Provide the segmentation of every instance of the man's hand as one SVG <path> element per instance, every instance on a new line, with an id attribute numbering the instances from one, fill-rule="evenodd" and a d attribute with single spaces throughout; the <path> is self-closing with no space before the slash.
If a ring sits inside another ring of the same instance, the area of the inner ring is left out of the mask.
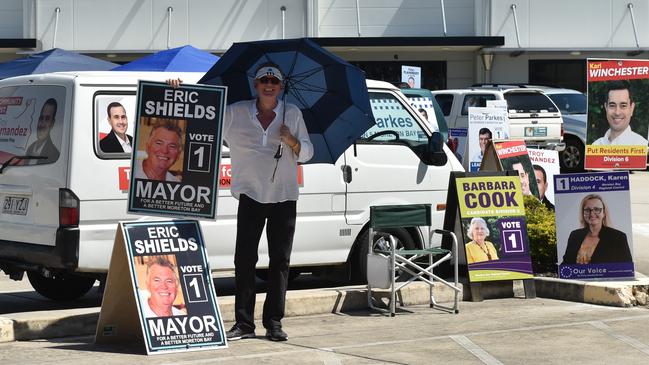
<path id="1" fill-rule="evenodd" d="M 280 128 L 280 137 L 282 141 L 290 147 L 295 145 L 298 141 L 291 133 L 289 128 L 285 125 L 283 123 Z"/>
<path id="2" fill-rule="evenodd" d="M 280 127 L 280 137 L 283 143 L 284 142 L 295 154 L 299 155 L 300 148 L 300 144 L 298 139 L 294 136 L 291 134 L 290 130 L 286 125 L 282 124 Z"/>
<path id="3" fill-rule="evenodd" d="M 181 84 L 182 82 L 183 81 L 179 78 L 175 79 L 167 79 L 166 82 L 169 85 L 174 88 L 178 88 Z"/>

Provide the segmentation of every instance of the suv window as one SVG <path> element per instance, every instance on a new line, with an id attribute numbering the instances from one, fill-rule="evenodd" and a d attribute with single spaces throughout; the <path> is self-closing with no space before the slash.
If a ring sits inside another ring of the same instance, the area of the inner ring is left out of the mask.
<path id="1" fill-rule="evenodd" d="M 494 100 L 496 99 L 495 95 L 491 94 L 468 94 L 470 95 L 465 95 L 462 108 L 461 115 L 468 115 L 468 107 L 486 107 L 486 100 Z"/>
<path id="2" fill-rule="evenodd" d="M 393 131 L 399 135 L 399 140 L 404 141 L 411 141 L 416 144 L 427 143 L 428 136 L 417 122 L 415 118 L 394 94 L 379 92 L 370 92 L 369 96 L 373 114 L 377 123 L 360 137 L 361 141 L 377 133 L 384 131 Z M 373 141 L 394 141 L 396 136 L 388 134 L 383 136 L 378 137 Z"/>
<path id="3" fill-rule="evenodd" d="M 585 94 L 577 94 L 567 93 L 565 94 L 546 94 L 557 106 L 560 110 L 562 114 L 566 115 L 577 114 L 586 114 L 587 103 Z"/>
<path id="4" fill-rule="evenodd" d="M 513 110 L 517 113 L 530 113 L 549 112 L 554 113 L 558 112 L 557 108 L 547 96 L 539 92 L 514 92 L 510 93 L 505 93 L 504 96 L 507 101 L 509 112 Z"/>
<path id="5" fill-rule="evenodd" d="M 47 164 L 56 162 L 60 155 L 65 118 L 66 89 L 61 86 L 37 85 L 28 85 L 24 86 L 9 86 L 0 88 L 0 164 L 4 163 L 13 157 L 23 156 L 23 158 L 14 158 L 12 165 L 28 165 Z M 33 156 L 33 158 L 24 158 L 24 156 Z"/>
<path id="6" fill-rule="evenodd" d="M 437 94 L 434 96 L 442 111 L 444 116 L 449 116 L 451 113 L 454 96 L 451 94 Z"/>

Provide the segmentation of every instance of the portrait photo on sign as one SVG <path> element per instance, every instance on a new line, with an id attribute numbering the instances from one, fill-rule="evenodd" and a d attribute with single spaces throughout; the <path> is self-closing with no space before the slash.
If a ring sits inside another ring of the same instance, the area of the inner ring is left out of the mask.
<path id="1" fill-rule="evenodd" d="M 182 182 L 183 165 L 184 157 L 183 149 L 185 144 L 184 140 L 186 132 L 186 121 L 181 119 L 172 119 L 152 117 L 141 117 L 138 133 L 138 144 L 135 158 L 133 178 L 163 181 Z"/>
<path id="2" fill-rule="evenodd" d="M 587 145 L 640 145 L 647 146 L 647 142 L 649 127 L 649 79 L 597 81 L 588 83 Z"/>
<path id="3" fill-rule="evenodd" d="M 507 171 L 509 170 L 516 171 L 520 179 L 523 195 L 533 195 L 539 198 L 539 190 L 537 185 L 533 166 L 528 155 L 520 155 L 505 158 L 500 160 L 502 165 L 503 170 Z"/>
<path id="4" fill-rule="evenodd" d="M 133 141 L 135 105 L 135 95 L 99 94 L 94 97 L 95 106 L 94 115 L 98 152 L 106 157 L 129 156 L 133 149 Z"/>
<path id="5" fill-rule="evenodd" d="M 610 191 L 606 192 L 594 192 L 566 194 L 562 194 L 556 213 L 558 264 L 590 264 L 632 262 L 632 227 L 629 212 L 629 200 L 628 191 Z"/>
<path id="6" fill-rule="evenodd" d="M 142 311 L 145 318 L 187 315 L 186 305 L 180 282 L 177 263 L 175 255 L 170 254 L 167 255 L 136 256 L 134 259 L 137 278 L 138 293 L 140 300 Z"/>
<path id="7" fill-rule="evenodd" d="M 475 217 L 473 218 L 464 218 L 461 220 L 464 235 L 466 240 L 465 245 L 467 264 L 471 264 L 479 262 L 500 260 L 500 233 L 498 227 L 498 217 Z"/>

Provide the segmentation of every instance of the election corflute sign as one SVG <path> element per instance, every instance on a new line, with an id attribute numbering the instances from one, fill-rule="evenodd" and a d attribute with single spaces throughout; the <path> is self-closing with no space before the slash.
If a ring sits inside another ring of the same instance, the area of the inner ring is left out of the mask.
<path id="1" fill-rule="evenodd" d="M 455 178 L 455 187 L 463 237 L 470 282 L 478 282 L 504 280 L 528 279 L 533 278 L 522 193 L 519 176 L 473 176 L 467 173 L 468 177 Z"/>
<path id="2" fill-rule="evenodd" d="M 114 247 L 96 335 L 96 342 L 124 342 L 134 339 L 140 339 L 145 343 L 147 354 L 210 349 L 227 347 L 225 333 L 212 281 L 199 223 L 193 220 L 174 221 L 121 223 Z"/>
<path id="3" fill-rule="evenodd" d="M 219 86 L 183 85 L 176 89 L 164 83 L 140 81 L 138 87 L 136 124 L 129 191 L 128 212 L 150 215 L 198 217 L 214 219 L 216 215 L 218 171 L 222 141 L 222 121 L 225 109 L 226 88 Z"/>
<path id="4" fill-rule="evenodd" d="M 560 278 L 573 279 L 632 278 L 635 274 L 633 259 L 633 239 L 629 185 L 629 173 L 626 171 L 554 175 L 556 204 L 557 254 Z"/>
<path id="5" fill-rule="evenodd" d="M 647 161 L 647 152 L 649 121 L 649 60 L 599 59 L 587 59 L 587 74 L 588 90 L 587 137 L 585 155 L 585 169 L 645 169 Z"/>
<path id="6" fill-rule="evenodd" d="M 522 140 L 508 140 L 510 141 L 494 142 L 494 148 L 501 164 L 503 170 L 509 170 L 516 171 L 519 176 L 523 195 L 533 195 L 539 198 L 539 192 L 534 173 L 533 167 L 529 157 L 525 142 Z"/>

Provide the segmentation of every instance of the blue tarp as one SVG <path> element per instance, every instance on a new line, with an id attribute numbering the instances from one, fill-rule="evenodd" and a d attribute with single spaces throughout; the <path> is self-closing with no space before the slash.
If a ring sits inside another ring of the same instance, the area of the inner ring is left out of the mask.
<path id="1" fill-rule="evenodd" d="M 190 45 L 184 46 L 158 52 L 117 67 L 112 71 L 163 71 L 186 72 L 206 72 L 214 65 L 219 58 L 211 53 L 197 49 Z"/>
<path id="2" fill-rule="evenodd" d="M 7 62 L 0 63 L 0 79 L 17 76 L 24 75 L 63 71 L 103 71 L 115 68 L 116 64 L 76 53 L 55 48 L 50 50 Z"/>

